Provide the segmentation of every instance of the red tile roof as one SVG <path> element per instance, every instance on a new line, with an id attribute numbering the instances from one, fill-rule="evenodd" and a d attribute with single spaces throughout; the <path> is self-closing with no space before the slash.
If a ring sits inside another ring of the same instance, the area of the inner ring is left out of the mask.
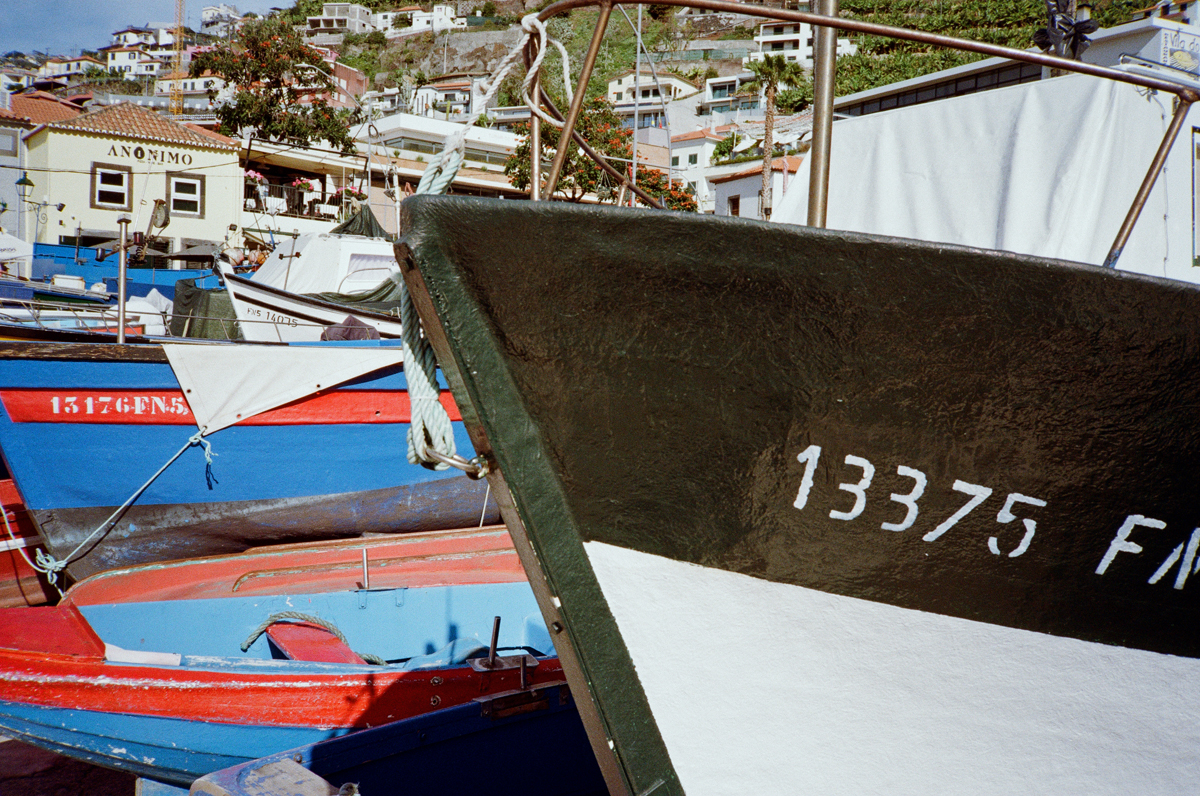
<path id="1" fill-rule="evenodd" d="M 215 131 L 193 123 L 181 123 L 190 130 L 213 139 L 227 146 L 234 147 L 239 147 L 240 143 L 236 140 L 219 133 Z"/>
<path id="2" fill-rule="evenodd" d="M 0 110 L 0 117 L 27 121 L 36 124 L 64 121 L 82 114 L 80 108 L 53 95 L 42 91 L 36 91 L 12 96 L 12 110 Z"/>
<path id="3" fill-rule="evenodd" d="M 773 159 L 771 166 L 773 171 L 783 171 L 786 165 L 787 172 L 796 173 L 804 159 L 798 156 L 788 156 Z M 714 184 L 728 182 L 758 174 L 762 175 L 763 166 L 760 162 L 753 167 L 733 174 L 710 178 L 710 182 Z"/>
<path id="4" fill-rule="evenodd" d="M 671 137 L 671 142 L 676 143 L 706 138 L 714 140 L 721 140 L 727 137 L 728 132 L 732 125 L 724 125 L 717 128 L 717 132 L 707 128 L 677 135 Z"/>
<path id="5" fill-rule="evenodd" d="M 74 130 L 127 137 L 150 141 L 188 145 L 206 148 L 234 148 L 234 144 L 216 140 L 211 135 L 199 133 L 184 125 L 173 121 L 149 109 L 127 102 L 94 110 L 69 120 L 50 124 L 51 129 L 64 130 Z"/>

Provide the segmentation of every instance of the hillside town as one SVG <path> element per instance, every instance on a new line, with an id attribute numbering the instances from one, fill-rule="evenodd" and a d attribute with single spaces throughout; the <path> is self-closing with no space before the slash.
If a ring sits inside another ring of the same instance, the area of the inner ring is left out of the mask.
<path id="1" fill-rule="evenodd" d="M 133 25 L 98 36 L 95 49 L 71 55 L 8 53 L 0 64 L 0 137 L 10 142 L 0 150 L 0 167 L 13 178 L 0 181 L 0 226 L 21 239 L 40 244 L 89 247 L 115 236 L 114 216 L 146 199 L 134 194 L 136 173 L 177 164 L 181 167 L 159 191 L 180 220 L 161 248 L 223 242 L 236 226 L 239 246 L 270 247 L 276 235 L 327 228 L 361 195 L 390 229 L 383 173 L 392 168 L 410 191 L 458 122 L 479 112 L 483 122 L 469 132 L 465 163 L 454 184 L 455 193 L 514 198 L 523 194 L 504 169 L 530 120 L 517 92 L 503 90 L 480 107 L 489 72 L 519 37 L 522 8 L 463 2 L 372 10 L 354 3 L 327 3 L 294 27 L 319 54 L 328 85 L 300 100 L 356 112 L 354 154 L 316 141 L 306 148 L 255 135 L 253 130 L 219 131 L 217 110 L 237 89 L 216 73 L 196 74 L 190 67 L 198 56 L 234 39 L 248 19 L 229 3 L 203 7 L 199 31 L 168 23 Z M 766 56 L 778 55 L 807 71 L 813 66 L 813 29 L 803 23 L 781 24 L 750 16 L 671 9 L 656 25 L 654 46 L 637 53 L 625 47 L 627 63 L 609 62 L 601 92 L 632 137 L 637 165 L 669 174 L 669 183 L 692 196 L 700 213 L 759 218 L 766 89 L 752 69 Z M 852 116 L 1040 79 L 1044 70 L 989 59 L 836 98 L 837 113 Z M 1100 31 L 1087 58 L 1113 60 L 1132 38 L 1143 51 L 1167 52 L 1169 39 L 1194 48 L 1193 3 L 1163 2 L 1114 29 Z M 804 159 L 812 119 L 806 111 L 790 114 L 783 104 L 774 112 L 774 195 L 781 195 Z M 838 57 L 854 56 L 859 48 L 852 38 L 837 39 Z"/>
<path id="2" fill-rule="evenodd" d="M 174 19 L 143 19 L 163 4 L 106 4 L 103 29 L 71 28 L 40 51 L 5 38 L 0 87 L 0 792 L 43 796 L 365 796 L 433 792 L 598 796 L 729 794 L 1193 793 L 1199 771 L 1200 659 L 1200 543 L 1200 0 L 687 0 L 430 0 L 174 3 Z M 768 662 L 745 676 L 747 652 Z"/>

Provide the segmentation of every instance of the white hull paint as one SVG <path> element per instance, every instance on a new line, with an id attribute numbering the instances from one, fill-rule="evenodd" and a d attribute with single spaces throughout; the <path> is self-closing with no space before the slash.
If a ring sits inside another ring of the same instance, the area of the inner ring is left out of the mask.
<path id="1" fill-rule="evenodd" d="M 684 790 L 689 794 L 1070 794 L 1195 793 L 1200 781 L 1200 660 L 1077 640 L 896 607 L 694 565 L 596 542 L 587 542 L 586 551 L 627 646 Z"/>
<path id="2" fill-rule="evenodd" d="M 281 342 L 285 343 L 318 341 L 327 327 L 340 323 L 352 315 L 380 331 L 381 336 L 398 338 L 401 333 L 400 320 L 384 321 L 370 315 L 356 312 L 352 309 L 325 307 L 306 301 L 301 296 L 289 297 L 256 288 L 243 282 L 237 284 L 227 279 L 226 284 L 243 337 L 252 342 Z"/>

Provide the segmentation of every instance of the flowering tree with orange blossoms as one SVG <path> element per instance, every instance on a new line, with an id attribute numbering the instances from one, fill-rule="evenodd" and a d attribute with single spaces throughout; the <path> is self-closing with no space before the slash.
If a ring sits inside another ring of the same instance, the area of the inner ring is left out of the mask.
<path id="1" fill-rule="evenodd" d="M 189 74 L 200 77 L 208 73 L 222 77 L 232 93 L 216 110 L 221 132 L 236 137 L 248 129 L 262 139 L 304 145 L 324 141 L 348 155 L 356 150 L 348 128 L 358 120 L 358 110 L 333 109 L 323 97 L 336 89 L 327 73 L 330 69 L 318 50 L 308 45 L 294 28 L 274 19 L 251 19 L 242 25 L 234 41 L 200 53 L 192 61 Z"/>
<path id="2" fill-rule="evenodd" d="M 602 95 L 586 101 L 575 128 L 588 144 L 607 158 L 618 168 L 627 168 L 632 156 L 632 131 L 623 125 L 612 104 Z M 607 174 L 572 141 L 555 193 L 568 201 L 580 202 L 589 192 L 603 201 L 616 201 L 620 195 L 620 182 Z M 663 200 L 668 209 L 696 210 L 695 201 L 679 182 L 669 185 L 660 171 L 639 165 L 637 183 L 650 195 Z M 505 171 L 515 188 L 527 191 L 531 180 L 531 149 L 526 126 L 526 135 L 505 163 Z M 547 164 L 551 162 L 558 146 L 561 131 L 547 124 L 542 124 L 542 161 Z"/>

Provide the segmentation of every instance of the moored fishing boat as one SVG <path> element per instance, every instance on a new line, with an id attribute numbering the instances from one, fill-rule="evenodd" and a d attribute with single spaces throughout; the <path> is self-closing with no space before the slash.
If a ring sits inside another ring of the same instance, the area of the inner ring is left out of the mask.
<path id="1" fill-rule="evenodd" d="M 399 782 L 407 793 L 432 793 L 446 790 L 447 772 L 469 772 L 487 781 L 487 791 L 497 796 L 537 794 L 544 796 L 579 796 L 608 794 L 567 686 L 561 682 L 481 697 L 467 704 L 444 709 L 358 733 L 348 738 L 339 738 L 288 751 L 208 775 L 192 784 L 192 796 L 294 796 L 298 793 L 336 794 L 350 782 L 362 794 L 395 792 Z"/>
<path id="2" fill-rule="evenodd" d="M 5 734 L 73 757 L 183 786 L 205 773 L 297 746 L 467 702 L 484 695 L 561 678 L 550 640 L 504 528 L 268 548 L 237 556 L 164 563 L 107 572 L 77 584 L 57 606 L 0 610 L 0 729 Z M 487 663 L 494 642 L 497 665 Z M 365 662 L 372 654 L 383 660 L 376 666 Z"/>
<path id="3" fill-rule="evenodd" d="M 1185 629 L 1200 617 L 1194 594 L 1200 536 L 1192 485 L 1200 475 L 1200 439 L 1193 398 L 1200 387 L 1200 287 L 1031 255 L 824 229 L 823 203 L 811 228 L 599 207 L 418 197 L 405 201 L 397 257 L 515 539 L 575 693 L 592 696 L 579 706 L 611 791 L 637 793 L 1189 792 L 1200 769 L 1199 647 Z M 1116 263 L 1197 89 L 985 44 L 979 51 L 1109 77 L 1178 96 L 1162 144 L 1105 261 Z M 754 650 L 772 664 L 749 679 L 718 655 L 679 656 L 700 638 L 722 649 Z M 880 36 L 894 31 L 845 19 L 772 9 L 749 12 Z M 541 20 L 584 3 L 568 0 L 543 10 Z M 710 10 L 733 11 L 737 3 L 696 2 Z"/>
<path id="4" fill-rule="evenodd" d="M 240 551 L 254 545 L 389 532 L 464 527 L 497 516 L 486 504 L 486 486 L 453 470 L 437 470 L 407 463 L 402 444 L 413 417 L 398 345 L 268 346 L 188 343 L 140 345 L 0 343 L 0 449 L 49 551 L 77 577 L 128 564 Z M 456 434 L 458 451 L 471 450 L 447 391 L 442 399 L 454 416 L 447 433 Z"/>

